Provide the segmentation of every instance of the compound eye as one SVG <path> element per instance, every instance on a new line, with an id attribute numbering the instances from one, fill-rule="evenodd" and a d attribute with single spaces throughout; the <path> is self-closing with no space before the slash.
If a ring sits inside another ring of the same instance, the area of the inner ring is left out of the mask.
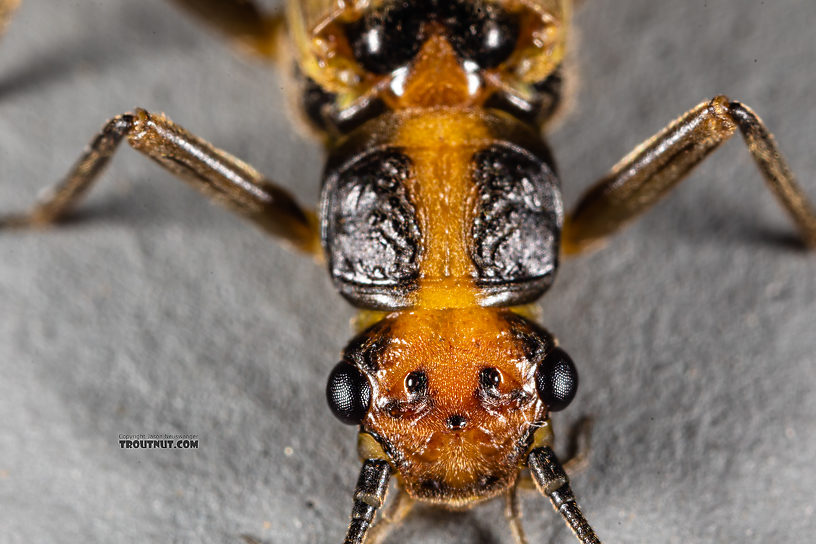
<path id="1" fill-rule="evenodd" d="M 409 395 L 416 395 L 425 394 L 427 391 L 427 383 L 428 385 L 427 375 L 422 371 L 415 371 L 408 374 L 405 379 L 405 388 Z"/>
<path id="2" fill-rule="evenodd" d="M 388 74 L 412 60 L 419 51 L 421 44 L 420 34 L 422 25 L 421 14 L 408 2 L 402 1 L 391 7 L 369 12 L 359 20 L 347 25 L 346 33 L 355 58 L 364 69 L 375 74 Z"/>
<path id="3" fill-rule="evenodd" d="M 576 395 L 578 384 L 578 375 L 575 365 L 567 353 L 559 348 L 554 348 L 538 365 L 535 376 L 536 386 L 539 397 L 548 407 L 550 411 L 560 411 L 567 407 Z"/>
<path id="4" fill-rule="evenodd" d="M 449 22 L 451 30 L 451 41 L 454 48 L 461 57 L 474 62 L 484 69 L 495 68 L 510 57 L 515 49 L 519 34 L 519 25 L 517 19 L 498 6 L 484 2 L 463 2 L 452 5 Z"/>
<path id="5" fill-rule="evenodd" d="M 352 425 L 359 425 L 367 414 L 371 400 L 371 387 L 366 376 L 355 366 L 344 361 L 336 365 L 329 377 L 326 390 L 327 400 L 330 408 L 336 417 L 344 423 Z"/>
<path id="6" fill-rule="evenodd" d="M 479 377 L 480 387 L 484 390 L 490 392 L 495 392 L 501 383 L 502 379 L 501 372 L 497 369 L 492 367 L 488 367 L 481 370 Z"/>

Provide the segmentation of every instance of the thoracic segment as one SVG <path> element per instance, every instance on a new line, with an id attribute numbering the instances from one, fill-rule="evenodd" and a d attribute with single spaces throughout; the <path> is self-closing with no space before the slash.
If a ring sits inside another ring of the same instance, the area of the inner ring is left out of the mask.
<path id="1" fill-rule="evenodd" d="M 361 307 L 390 310 L 414 307 L 436 309 L 480 305 L 495 306 L 518 305 L 533 301 L 550 286 L 557 268 L 562 206 L 557 181 L 544 146 L 535 154 L 507 140 L 512 120 L 497 117 L 493 112 L 450 108 L 412 115 L 404 114 L 387 123 L 393 134 L 371 146 L 369 139 L 358 137 L 365 145 L 346 162 L 330 168 L 325 179 L 322 218 L 323 238 L 333 279 L 347 299 Z"/>
<path id="2" fill-rule="evenodd" d="M 336 133 L 330 138 L 331 155 L 324 182 L 321 216 L 322 236 L 332 276 L 343 295 L 359 307 L 384 310 L 465 308 L 473 306 L 511 306 L 532 302 L 549 287 L 556 271 L 563 211 L 552 160 L 534 125 L 535 108 L 554 108 L 561 87 L 551 78 L 560 61 L 557 47 L 564 38 L 558 31 L 563 13 L 556 7 L 546 14 L 524 5 L 485 1 L 470 2 L 425 0 L 420 5 L 391 1 L 376 3 L 359 14 L 339 15 L 321 27 L 319 45 L 335 47 L 335 62 L 342 56 L 372 88 L 358 96 L 325 82 L 308 79 L 309 116 L 325 128 L 342 132 L 340 121 L 349 129 L 343 137 Z M 531 35 L 535 33 L 539 44 L 552 40 L 551 68 L 536 67 L 547 84 L 540 92 L 533 81 L 521 85 L 517 72 L 527 54 L 535 56 Z M 516 106 L 530 100 L 522 114 L 494 100 L 503 93 L 513 93 Z M 484 102 L 492 97 L 495 107 L 487 107 Z"/>

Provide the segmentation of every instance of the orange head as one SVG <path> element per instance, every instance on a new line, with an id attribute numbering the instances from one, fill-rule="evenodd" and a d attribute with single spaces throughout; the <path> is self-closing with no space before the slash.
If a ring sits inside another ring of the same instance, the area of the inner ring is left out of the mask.
<path id="1" fill-rule="evenodd" d="M 557 348 L 551 335 L 530 321 L 506 309 L 478 308 L 410 311 L 391 314 L 356 337 L 346 349 L 344 359 L 331 374 L 327 391 L 331 408 L 343 421 L 361 424 L 361 431 L 374 437 L 399 476 L 403 488 L 414 498 L 458 507 L 495 496 L 515 483 L 536 430 L 544 423 L 550 410 L 563 408 L 574 396 L 578 378 L 573 364 L 562 350 Z"/>

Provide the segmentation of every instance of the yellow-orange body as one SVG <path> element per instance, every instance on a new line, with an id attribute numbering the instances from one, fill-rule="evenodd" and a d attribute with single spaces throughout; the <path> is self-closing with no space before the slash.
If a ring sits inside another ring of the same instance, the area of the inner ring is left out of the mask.
<path id="1" fill-rule="evenodd" d="M 500 303 L 492 301 L 479 281 L 471 249 L 475 203 L 481 196 L 473 181 L 474 155 L 499 143 L 523 147 L 526 141 L 538 143 L 538 122 L 523 122 L 505 111 L 485 106 L 485 102 L 499 90 L 524 96 L 533 93 L 532 83 L 546 79 L 562 62 L 569 12 L 569 1 L 511 1 L 494 3 L 517 17 L 521 29 L 518 41 L 507 61 L 489 69 L 474 69 L 457 56 L 444 26 L 432 20 L 423 26 L 424 40 L 414 59 L 402 69 L 386 75 L 369 74 L 356 63 L 342 28 L 382 2 L 290 2 L 290 26 L 303 73 L 336 99 L 332 106 L 341 111 L 361 100 L 381 100 L 386 110 L 347 132 L 331 127 L 325 130 L 328 148 L 338 159 L 374 148 L 398 149 L 412 164 L 411 174 L 404 182 L 421 234 L 415 284 L 398 308 L 387 312 L 355 342 L 371 345 L 369 376 L 373 388 L 371 406 L 361 430 L 376 437 L 406 491 L 415 498 L 461 507 L 493 496 L 514 485 L 535 429 L 546 420 L 547 408 L 537 397 L 534 380 L 535 366 L 522 341 L 534 326 Z M 406 387 L 406 377 L 421 370 L 429 382 L 426 394 L 415 400 Z M 497 369 L 501 381 L 488 398 L 480 388 L 480 373 L 486 368 Z M 450 416 L 462 419 L 461 428 L 451 429 Z M 544 344 L 552 341 L 543 330 Z"/>

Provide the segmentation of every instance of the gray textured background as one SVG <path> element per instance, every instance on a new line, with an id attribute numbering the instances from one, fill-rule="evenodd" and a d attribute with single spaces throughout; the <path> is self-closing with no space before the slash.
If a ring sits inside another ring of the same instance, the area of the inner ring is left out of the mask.
<path id="1" fill-rule="evenodd" d="M 357 473 L 354 430 L 333 420 L 322 395 L 326 377 L 350 333 L 351 310 L 334 292 L 323 270 L 208 203 L 133 151 L 124 149 L 72 222 L 51 231 L 0 234 L 0 542 L 234 542 L 245 532 L 268 542 L 340 542 Z M 544 324 L 559 336 L 579 365 L 583 384 L 573 407 L 554 418 L 557 432 L 584 413 L 596 416 L 591 468 L 573 480 L 582 505 L 605 542 L 807 542 L 816 528 L 816 422 L 816 257 L 801 250 L 786 219 L 761 182 L 742 143 L 735 141 L 725 147 L 657 209 L 597 253 L 568 261 L 543 304 Z M 0 48 L 0 211 L 28 206 L 39 187 L 59 178 L 106 118 L 137 106 L 165 112 L 187 128 L 238 155 L 291 189 L 304 203 L 316 200 L 321 164 L 319 147 L 290 128 L 279 77 L 263 64 L 242 58 L 163 1 L 26 1 Z M 816 1 L 588 0 L 575 18 L 581 33 L 581 84 L 573 114 L 551 135 L 568 203 L 635 144 L 696 103 L 721 91 L 743 99 L 765 118 L 812 196 L 816 196 Z M 389 541 L 510 543 L 499 501 L 462 514 L 421 508 Z M 198 451 L 122 451 L 117 444 L 118 433 L 193 432 L 202 438 Z M 529 534 L 535 542 L 570 542 L 570 535 L 542 498 L 531 495 L 523 500 Z"/>

